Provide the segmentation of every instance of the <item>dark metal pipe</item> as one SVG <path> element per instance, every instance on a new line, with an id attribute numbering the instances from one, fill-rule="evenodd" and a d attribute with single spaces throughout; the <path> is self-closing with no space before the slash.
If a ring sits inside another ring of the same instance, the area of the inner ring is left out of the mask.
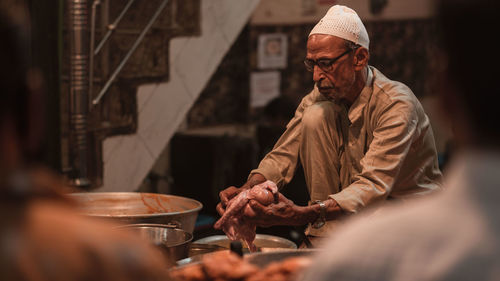
<path id="1" fill-rule="evenodd" d="M 87 0 L 67 0 L 67 9 L 69 17 L 70 49 L 70 142 L 70 159 L 73 170 L 73 184 L 79 187 L 87 187 L 91 184 L 88 178 L 87 157 L 88 150 L 87 137 L 87 127 L 88 105 L 89 98 L 88 95 L 89 75 L 88 71 L 89 51 L 88 9 Z"/>

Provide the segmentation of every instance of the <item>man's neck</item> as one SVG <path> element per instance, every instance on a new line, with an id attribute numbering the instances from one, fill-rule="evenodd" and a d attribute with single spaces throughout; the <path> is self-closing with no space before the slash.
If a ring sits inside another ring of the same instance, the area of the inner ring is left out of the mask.
<path id="1" fill-rule="evenodd" d="M 351 89 L 351 92 L 349 96 L 350 98 L 344 101 L 347 106 L 350 107 L 359 96 L 364 88 L 366 84 L 366 82 L 368 78 L 368 67 L 367 65 L 364 69 L 355 73 L 355 81 Z"/>

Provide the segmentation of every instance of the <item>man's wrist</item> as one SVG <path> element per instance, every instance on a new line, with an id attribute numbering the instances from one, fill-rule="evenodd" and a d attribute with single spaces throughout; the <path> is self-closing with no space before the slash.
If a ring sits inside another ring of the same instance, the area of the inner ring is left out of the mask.
<path id="1" fill-rule="evenodd" d="M 294 216 L 290 218 L 290 220 L 286 223 L 289 225 L 297 225 L 295 226 L 305 225 L 313 221 L 317 216 L 317 212 L 318 214 L 320 213 L 315 211 L 315 206 L 300 206 L 296 205 L 295 204 L 293 214 L 294 212 Z"/>
<path id="2" fill-rule="evenodd" d="M 313 224 L 317 221 L 322 221 L 322 211 L 323 211 L 325 221 L 336 219 L 343 215 L 343 211 L 338 203 L 332 198 L 329 198 L 325 200 L 317 200 L 323 204 L 314 203 L 307 207 L 308 209 L 307 214 L 307 218 L 305 223 L 309 223 Z"/>
<path id="3" fill-rule="evenodd" d="M 319 217 L 320 213 L 319 205 L 311 205 L 307 206 L 296 206 L 295 214 L 296 214 L 294 219 L 293 220 L 294 225 L 305 225 L 313 222 Z"/>
<path id="4" fill-rule="evenodd" d="M 314 228 L 318 229 L 325 225 L 326 221 L 326 215 L 327 207 L 325 202 L 320 200 L 317 200 L 313 202 L 313 205 L 315 205 L 319 206 L 319 213 L 315 220 L 311 223 L 311 226 Z"/>
<path id="5" fill-rule="evenodd" d="M 255 173 L 251 175 L 247 181 L 242 187 L 247 189 L 251 188 L 255 185 L 265 182 L 267 180 L 262 174 L 258 173 Z"/>
<path id="6" fill-rule="evenodd" d="M 330 197 L 324 201 L 326 205 L 327 212 L 326 213 L 326 218 L 327 222 L 329 220 L 337 219 L 340 217 L 341 217 L 346 214 L 344 211 L 335 199 L 334 199 Z"/>

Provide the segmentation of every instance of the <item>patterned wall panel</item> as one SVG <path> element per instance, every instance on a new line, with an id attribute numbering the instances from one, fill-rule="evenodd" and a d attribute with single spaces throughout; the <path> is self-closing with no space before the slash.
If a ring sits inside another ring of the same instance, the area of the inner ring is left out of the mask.
<path id="1" fill-rule="evenodd" d="M 281 94 L 290 98 L 298 104 L 304 95 L 308 93 L 313 87 L 312 74 L 306 71 L 303 65 L 303 60 L 306 54 L 306 44 L 308 35 L 314 24 L 303 24 L 302 25 L 262 26 L 249 25 L 240 36 L 207 86 L 191 110 L 188 119 L 190 128 L 225 124 L 246 123 L 256 121 L 261 110 L 249 110 L 249 76 L 252 71 L 263 71 L 257 68 L 257 46 L 259 35 L 269 33 L 285 33 L 288 38 L 288 68 L 278 70 L 281 74 Z M 436 42 L 434 25 L 432 19 L 420 19 L 416 20 L 370 21 L 365 24 L 371 38 L 370 51 L 371 55 L 370 64 L 376 67 L 391 79 L 405 83 L 412 89 L 417 97 L 432 95 L 433 91 L 432 69 L 435 63 L 433 52 Z"/>

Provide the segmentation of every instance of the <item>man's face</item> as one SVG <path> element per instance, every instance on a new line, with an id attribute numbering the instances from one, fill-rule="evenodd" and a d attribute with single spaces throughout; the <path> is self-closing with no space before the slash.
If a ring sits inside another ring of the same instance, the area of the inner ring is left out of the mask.
<path id="1" fill-rule="evenodd" d="M 353 65 L 352 55 L 353 51 L 346 47 L 345 42 L 342 38 L 329 35 L 315 34 L 309 37 L 307 44 L 307 51 L 306 60 L 311 60 L 317 63 L 312 69 L 313 75 L 313 79 L 320 93 L 329 99 L 336 101 L 346 100 L 351 93 L 355 80 L 355 73 Z"/>

